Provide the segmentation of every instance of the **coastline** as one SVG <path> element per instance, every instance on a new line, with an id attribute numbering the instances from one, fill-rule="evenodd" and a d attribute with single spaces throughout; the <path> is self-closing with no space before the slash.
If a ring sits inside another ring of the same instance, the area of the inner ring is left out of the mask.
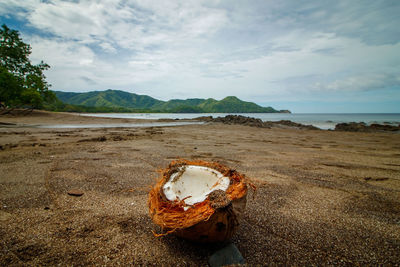
<path id="1" fill-rule="evenodd" d="M 400 124 L 400 113 L 327 113 L 323 114 L 319 113 L 293 113 L 289 114 L 281 113 L 130 113 L 125 113 L 124 114 L 118 113 L 94 114 L 92 113 L 84 115 L 96 117 L 104 117 L 148 119 L 192 119 L 198 117 L 207 117 L 211 116 L 214 118 L 221 117 L 225 117 L 229 115 L 236 115 L 260 119 L 265 122 L 269 121 L 273 122 L 283 120 L 289 120 L 293 122 L 308 125 L 312 125 L 321 129 L 326 130 L 330 129 L 333 130 L 338 123 L 345 123 L 356 122 L 358 123 L 363 122 L 369 125 L 372 124 L 382 124 L 396 126 Z"/>
<path id="2" fill-rule="evenodd" d="M 247 175 L 257 187 L 256 193 L 250 193 L 247 207 L 239 229 L 232 240 L 240 250 L 249 265 L 268 264 L 310 265 L 347 264 L 395 264 L 399 262 L 400 238 L 400 183 L 398 175 L 400 171 L 400 141 L 397 134 L 384 132 L 362 133 L 272 127 L 262 128 L 233 124 L 212 123 L 203 125 L 191 125 L 171 127 L 73 129 L 0 128 L 0 173 L 0 218 L 2 239 L 0 257 L 0 263 L 17 265 L 98 264 L 136 264 L 175 265 L 184 262 L 190 265 L 205 265 L 209 256 L 216 250 L 217 245 L 205 246 L 193 244 L 172 236 L 155 238 L 150 230 L 156 230 L 148 216 L 147 201 L 149 187 L 158 177 L 157 170 L 166 167 L 171 160 L 180 158 L 218 161 Z M 34 124 L 141 123 L 140 119 L 94 118 L 65 113 L 39 113 L 23 117 L 1 117 L 0 121 L 6 123 Z M 85 193 L 80 197 L 71 196 L 66 193 L 72 189 L 78 189 Z"/>
<path id="3" fill-rule="evenodd" d="M 99 128 L 103 127 L 108 128 L 159 126 L 175 126 L 187 124 L 191 124 L 195 122 L 216 122 L 228 124 L 235 124 L 267 128 L 275 127 L 282 128 L 332 130 L 362 132 L 377 132 L 381 131 L 400 132 L 400 114 L 393 113 L 387 114 L 344 114 L 287 114 L 267 113 L 79 113 L 57 112 L 34 110 L 29 116 L 21 115 L 5 115 L 0 116 L 0 127 L 51 128 Z M 317 120 L 313 116 L 319 117 Z"/>
<path id="4" fill-rule="evenodd" d="M 24 124 L 28 125 L 39 124 L 43 125 L 50 124 L 84 124 L 91 123 L 95 124 L 116 123 L 137 123 L 145 121 L 141 119 L 119 118 L 93 117 L 85 116 L 79 113 L 59 112 L 54 112 L 38 110 L 33 110 L 32 113 L 25 115 L 0 115 L 0 121 L 4 123 L 8 123 L 24 125 Z"/>

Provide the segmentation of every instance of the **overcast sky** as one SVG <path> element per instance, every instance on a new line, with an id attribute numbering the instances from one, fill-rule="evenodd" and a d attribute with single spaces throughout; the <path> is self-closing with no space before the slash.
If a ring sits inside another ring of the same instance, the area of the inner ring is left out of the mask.
<path id="1" fill-rule="evenodd" d="M 96 90 L 117 89 L 150 96 L 164 100 L 175 98 L 211 98 L 219 99 L 231 95 L 266 106 L 298 112 L 400 112 L 400 1 L 361 0 L 269 1 L 236 0 L 218 1 L 190 1 L 146 0 L 142 1 L 90 0 L 61 1 L 57 0 L 0 0 L 0 22 L 20 32 L 24 41 L 31 44 L 33 51 L 31 58 L 34 63 L 43 60 L 51 66 L 46 75 L 54 90 L 80 92 Z"/>

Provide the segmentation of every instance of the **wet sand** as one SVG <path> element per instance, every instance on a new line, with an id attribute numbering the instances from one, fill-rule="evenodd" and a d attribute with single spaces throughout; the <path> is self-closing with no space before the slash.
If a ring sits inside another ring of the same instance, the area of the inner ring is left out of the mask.
<path id="1" fill-rule="evenodd" d="M 246 211 L 240 221 L 241 225 L 232 241 L 239 249 L 250 266 L 278 264 L 302 265 L 353 264 L 399 264 L 400 257 L 400 135 L 395 133 L 356 133 L 272 128 L 266 129 L 246 126 L 211 123 L 204 125 L 140 128 L 71 129 L 0 128 L 0 265 L 7 265 L 141 265 L 206 265 L 208 258 L 220 245 L 198 245 L 170 236 L 155 238 L 151 231 L 158 231 L 148 216 L 147 201 L 149 188 L 158 178 L 157 170 L 167 166 L 171 160 L 179 158 L 217 161 L 246 174 L 257 187 L 256 193 L 249 193 Z M 138 120 L 90 118 L 67 114 L 39 113 L 23 117 L 0 117 L 0 122 L 29 124 L 133 122 Z M 80 189 L 84 194 L 79 197 L 67 195 L 69 189 Z"/>

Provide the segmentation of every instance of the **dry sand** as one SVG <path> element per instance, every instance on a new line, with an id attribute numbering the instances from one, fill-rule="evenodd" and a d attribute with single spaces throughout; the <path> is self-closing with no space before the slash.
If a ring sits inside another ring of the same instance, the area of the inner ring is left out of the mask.
<path id="1" fill-rule="evenodd" d="M 172 127 L 85 129 L 0 128 L 0 265 L 167 265 L 206 265 L 208 258 L 221 245 L 198 245 L 170 236 L 155 238 L 151 231 L 158 231 L 148 216 L 147 201 L 149 188 L 158 177 L 157 170 L 166 166 L 171 160 L 180 158 L 216 161 L 234 168 L 250 177 L 257 187 L 256 194 L 250 193 L 247 208 L 238 231 L 232 241 L 239 249 L 250 266 L 278 264 L 302 265 L 353 264 L 400 264 L 400 135 L 393 133 L 362 133 L 285 129 L 262 129 L 253 127 L 212 123 L 213 124 Z M 129 120 L 87 118 L 66 114 L 35 113 L 25 117 L 0 117 L 0 123 L 59 123 L 132 122 Z M 67 195 L 69 189 L 78 189 L 85 193 L 79 197 Z"/>

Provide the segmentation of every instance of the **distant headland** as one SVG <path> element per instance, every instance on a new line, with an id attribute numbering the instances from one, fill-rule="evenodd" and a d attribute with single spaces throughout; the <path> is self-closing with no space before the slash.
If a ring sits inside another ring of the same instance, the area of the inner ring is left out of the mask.
<path id="1" fill-rule="evenodd" d="M 263 107 L 252 102 L 243 101 L 234 96 L 229 96 L 219 101 L 212 98 L 205 99 L 197 98 L 192 98 L 184 100 L 178 99 L 172 99 L 168 101 L 162 101 L 151 97 L 147 95 L 140 95 L 119 90 L 113 90 L 109 89 L 104 91 L 94 91 L 81 93 L 54 91 L 59 100 L 45 109 L 56 111 L 85 112 L 124 112 L 177 113 L 290 113 L 290 110 L 277 110 L 271 107 Z"/>

